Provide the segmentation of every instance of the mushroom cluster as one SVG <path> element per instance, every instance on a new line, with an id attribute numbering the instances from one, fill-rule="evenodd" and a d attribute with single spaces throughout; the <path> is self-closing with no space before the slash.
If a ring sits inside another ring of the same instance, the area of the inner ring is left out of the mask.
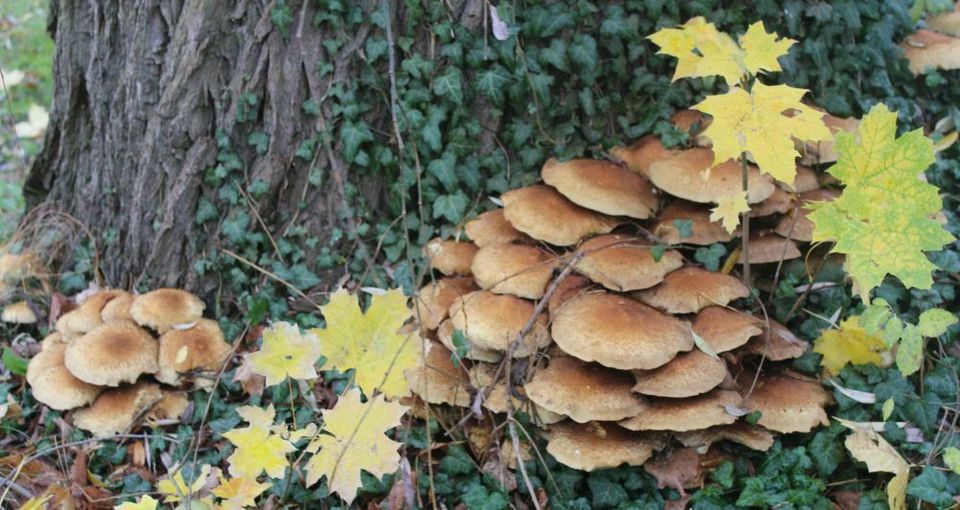
<path id="1" fill-rule="evenodd" d="M 707 139 L 694 130 L 692 138 L 701 147 L 669 151 L 652 135 L 612 152 L 622 161 L 574 160 L 544 164 L 541 183 L 503 193 L 502 206 L 466 222 L 461 238 L 432 240 L 423 250 L 436 277 L 418 292 L 414 310 L 428 349 L 423 368 L 406 371 L 412 389 L 423 402 L 489 410 L 494 413 L 525 410 L 543 429 L 548 451 L 562 464 L 584 470 L 643 464 L 672 444 L 706 453 L 712 443 L 726 439 L 760 451 L 772 447 L 774 434 L 807 431 L 829 422 L 824 408 L 832 399 L 818 382 L 787 370 L 780 362 L 801 356 L 809 346 L 783 326 L 739 308 L 751 290 L 735 276 L 709 271 L 687 261 L 680 249 L 732 240 L 740 235 L 710 221 L 709 203 L 742 190 L 741 166 L 727 162 L 704 173 L 714 158 Z M 752 223 L 760 232 L 750 243 L 751 264 L 768 263 L 801 256 L 797 243 L 810 241 L 810 225 L 801 206 L 804 201 L 830 199 L 834 192 L 822 187 L 816 172 L 800 164 L 794 183 L 778 183 L 749 166 L 749 201 L 753 204 Z M 706 122 L 694 112 L 682 112 L 673 119 L 680 126 L 695 129 Z M 819 164 L 835 158 L 832 148 L 824 143 L 805 152 Z M 756 425 L 748 424 L 744 416 L 757 410 L 761 414 Z M 834 118 L 837 130 L 846 121 Z"/>
<path id="2" fill-rule="evenodd" d="M 205 306 L 199 298 L 184 290 L 164 288 L 138 295 L 119 290 L 102 290 L 89 295 L 76 308 L 57 318 L 55 331 L 43 340 L 41 351 L 32 358 L 28 366 L 26 377 L 36 399 L 54 410 L 78 409 L 72 413 L 74 425 L 99 437 L 125 432 L 142 419 L 161 421 L 176 418 L 187 408 L 188 398 L 176 388 L 189 382 L 195 387 L 208 388 L 214 381 L 209 375 L 219 370 L 231 351 L 217 322 L 201 317 Z"/>

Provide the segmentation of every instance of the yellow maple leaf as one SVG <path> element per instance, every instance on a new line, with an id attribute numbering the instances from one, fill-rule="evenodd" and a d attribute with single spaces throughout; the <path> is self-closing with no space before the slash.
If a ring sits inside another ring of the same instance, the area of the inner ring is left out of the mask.
<path id="1" fill-rule="evenodd" d="M 747 200 L 746 192 L 741 194 L 735 195 L 719 199 L 717 206 L 711 209 L 710 222 L 721 221 L 723 228 L 732 234 L 739 224 L 741 212 L 742 213 L 750 210 Z"/>
<path id="2" fill-rule="evenodd" d="M 381 393 L 362 404 L 360 391 L 355 388 L 344 393 L 334 408 L 323 412 L 325 434 L 318 437 L 307 447 L 307 451 L 315 453 L 306 465 L 306 486 L 312 486 L 322 477 L 326 477 L 329 490 L 338 493 L 345 502 L 351 503 L 361 485 L 361 470 L 366 471 L 378 478 L 396 471 L 401 460 L 397 449 L 403 444 L 386 437 L 387 430 L 400 425 L 400 419 L 409 408 L 398 403 L 386 401 Z"/>
<path id="3" fill-rule="evenodd" d="M 829 374 L 837 374 L 848 363 L 856 365 L 867 364 L 873 364 L 879 366 L 885 364 L 884 354 L 887 349 L 886 343 L 883 339 L 868 335 L 865 329 L 860 326 L 859 316 L 853 316 L 841 322 L 839 329 L 833 329 L 825 330 L 819 338 L 815 340 L 813 351 L 822 355 L 821 365 Z"/>
<path id="4" fill-rule="evenodd" d="M 125 502 L 115 506 L 114 510 L 156 510 L 158 506 L 159 501 L 148 495 L 144 495 L 136 502 Z"/>
<path id="5" fill-rule="evenodd" d="M 164 496 L 164 503 L 170 503 L 180 501 L 186 498 L 191 494 L 195 494 L 203 488 L 210 473 L 211 468 L 210 465 L 203 465 L 192 484 L 188 486 L 183 476 L 183 472 L 182 467 L 175 468 L 174 474 L 158 481 L 156 485 L 157 491 Z"/>
<path id="6" fill-rule="evenodd" d="M 416 333 L 400 333 L 400 328 L 412 316 L 407 307 L 407 299 L 399 289 L 390 290 L 381 295 L 373 295 L 366 313 L 362 311 L 356 298 L 342 289 L 331 295 L 329 303 L 320 309 L 327 322 L 326 329 L 313 329 L 309 331 L 321 339 L 322 353 L 327 359 L 327 366 L 342 371 L 356 369 L 354 380 L 366 395 L 372 395 L 374 390 L 378 389 L 389 397 L 405 396 L 409 394 L 409 387 L 403 375 L 404 370 L 421 365 L 421 345 Z"/>
<path id="7" fill-rule="evenodd" d="M 252 426 L 268 429 L 274 428 L 275 409 L 272 403 L 266 408 L 262 408 L 254 406 L 242 406 L 237 408 L 236 412 L 247 422 Z"/>
<path id="8" fill-rule="evenodd" d="M 679 28 L 665 28 L 647 37 L 661 48 L 658 54 L 665 54 L 678 58 L 678 63 L 672 81 L 687 77 L 722 76 L 730 86 L 738 84 L 744 72 L 742 64 L 743 52 L 730 36 L 717 30 L 713 24 L 708 22 L 702 17 L 696 17 L 689 20 Z"/>
<path id="9" fill-rule="evenodd" d="M 733 87 L 726 94 L 710 96 L 692 107 L 712 116 L 713 120 L 702 134 L 712 140 L 715 159 L 713 166 L 738 158 L 744 153 L 750 153 L 760 169 L 783 183 L 792 184 L 796 174 L 796 158 L 800 156 L 795 147 L 794 140 L 823 141 L 832 139 L 832 134 L 821 119 L 823 114 L 799 102 L 807 90 L 783 85 L 768 86 L 756 81 L 749 92 L 739 87 Z M 783 115 L 788 111 L 792 116 Z"/>
<path id="10" fill-rule="evenodd" d="M 845 446 L 854 458 L 866 464 L 869 472 L 887 472 L 895 475 L 887 485 L 888 504 L 891 510 L 904 510 L 907 484 L 909 479 L 909 472 L 910 466 L 896 450 L 879 434 L 868 424 L 853 422 L 839 418 L 835 418 L 842 424 L 853 431 L 845 440 Z"/>
<path id="11" fill-rule="evenodd" d="M 267 387 L 283 382 L 288 376 L 294 379 L 314 379 L 318 377 L 314 364 L 320 356 L 320 344 L 316 336 L 308 332 L 302 333 L 297 325 L 285 322 L 278 322 L 263 331 L 261 350 L 251 354 L 248 359 L 254 373 L 265 376 Z"/>
<path id="12" fill-rule="evenodd" d="M 756 75 L 762 70 L 766 71 L 779 72 L 781 68 L 778 58 L 787 54 L 789 49 L 797 41 L 787 38 L 778 39 L 777 33 L 767 33 L 762 21 L 758 21 L 751 25 L 746 33 L 740 37 L 740 45 L 744 53 L 743 62 L 744 66 L 749 73 Z"/>
<path id="13" fill-rule="evenodd" d="M 259 482 L 254 477 L 235 477 L 228 480 L 221 475 L 220 478 L 220 485 L 212 490 L 215 496 L 224 500 L 220 502 L 219 507 L 222 510 L 240 510 L 244 508 L 256 505 L 256 498 L 261 494 L 271 487 L 272 484 Z"/>
<path id="14" fill-rule="evenodd" d="M 293 444 L 272 431 L 270 427 L 263 426 L 264 422 L 272 422 L 272 405 L 267 411 L 271 416 L 267 421 L 264 413 L 257 413 L 245 408 L 241 415 L 248 419 L 252 419 L 258 423 L 242 428 L 236 428 L 223 434 L 235 447 L 233 454 L 228 458 L 230 474 L 235 477 L 257 477 L 264 471 L 273 478 L 278 478 L 282 477 L 288 464 L 286 455 L 296 450 Z"/>
<path id="15" fill-rule="evenodd" d="M 35 497 L 28 500 L 23 503 L 19 508 L 19 510 L 44 510 L 46 507 L 46 502 L 52 498 L 52 495 L 48 494 L 48 495 L 41 497 Z"/>

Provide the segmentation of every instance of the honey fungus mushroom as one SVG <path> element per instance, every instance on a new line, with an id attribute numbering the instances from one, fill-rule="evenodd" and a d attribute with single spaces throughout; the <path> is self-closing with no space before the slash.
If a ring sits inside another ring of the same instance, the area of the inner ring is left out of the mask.
<path id="1" fill-rule="evenodd" d="M 479 349 L 506 352 L 513 347 L 512 357 L 528 357 L 536 350 L 549 344 L 548 317 L 542 313 L 535 316 L 531 326 L 520 342 L 513 345 L 520 334 L 534 315 L 535 307 L 533 303 L 510 295 L 499 295 L 486 291 L 476 291 L 457 298 L 451 306 L 449 313 L 452 328 L 462 331 L 469 343 Z"/>
<path id="2" fill-rule="evenodd" d="M 446 276 L 462 276 L 471 274 L 471 265 L 478 248 L 474 243 L 449 239 L 437 239 L 430 240 L 423 248 L 423 253 L 431 268 L 438 271 Z"/>
<path id="3" fill-rule="evenodd" d="M 676 318 L 664 314 L 631 298 L 606 292 L 593 292 L 579 295 L 566 302 L 552 318 L 552 334 L 554 342 L 564 351 L 585 361 L 595 361 L 605 366 L 622 370 L 649 369 L 660 367 L 671 360 L 679 353 L 693 349 L 693 338 L 689 328 Z"/>
<path id="4" fill-rule="evenodd" d="M 758 379 L 756 386 L 742 403 L 744 408 L 762 412 L 758 424 L 770 430 L 783 433 L 808 432 L 818 425 L 829 426 L 829 419 L 823 407 L 833 402 L 832 397 L 817 381 L 788 372 L 778 374 L 762 376 Z"/>
<path id="5" fill-rule="evenodd" d="M 78 378 L 88 383 L 103 386 L 117 386 L 125 382 L 135 382 L 142 374 L 155 374 L 159 369 L 158 363 L 159 347 L 158 341 L 134 323 L 121 321 L 103 324 L 81 337 L 71 341 L 65 348 L 65 365 L 70 372 Z"/>
<path id="6" fill-rule="evenodd" d="M 27 368 L 26 379 L 36 400 L 55 410 L 67 410 L 83 406 L 93 402 L 102 391 L 102 387 L 82 381 L 71 373 L 65 366 L 64 359 L 66 344 L 59 341 L 44 342 L 44 348 L 31 359 Z"/>
<path id="7" fill-rule="evenodd" d="M 750 291 L 739 279 L 729 275 L 710 272 L 700 268 L 690 266 L 672 272 L 665 277 L 664 282 L 656 287 L 634 293 L 642 302 L 671 314 L 694 313 L 710 305 L 725 306 L 734 300 L 747 297 Z"/>
<path id="8" fill-rule="evenodd" d="M 570 421 L 551 425 L 547 436 L 548 440 L 547 451 L 561 463 L 572 468 L 588 471 L 615 467 L 625 464 L 638 467 L 651 458 L 656 451 L 663 447 L 664 442 L 661 437 L 630 431 L 613 424 L 594 422 L 582 424 Z"/>
<path id="9" fill-rule="evenodd" d="M 636 415 L 643 410 L 640 400 L 632 394 L 631 389 L 634 383 L 632 376 L 627 372 L 613 370 L 599 365 L 586 363 L 575 358 L 563 355 L 554 357 L 547 367 L 538 369 L 531 380 L 525 386 L 527 396 L 539 406 L 552 412 L 568 416 L 575 421 L 582 423 L 595 420 L 604 421 L 614 421 Z"/>
<path id="10" fill-rule="evenodd" d="M 32 324 L 36 323 L 38 319 L 36 314 L 31 308 L 29 304 L 25 300 L 10 304 L 4 307 L 0 316 L 0 320 L 6 323 L 19 324 Z"/>
<path id="11" fill-rule="evenodd" d="M 503 194 L 502 199 L 505 205 L 504 212 L 506 219 L 518 230 L 537 240 L 559 246 L 571 246 L 576 244 L 582 239 L 590 235 L 608 233 L 623 222 L 619 219 L 586 209 L 575 204 L 551 187 L 544 185 L 534 185 L 528 187 L 515 189 Z"/>
<path id="12" fill-rule="evenodd" d="M 88 407 L 73 412 L 73 421 L 75 426 L 92 433 L 95 437 L 106 437 L 124 432 L 135 426 L 137 417 L 161 400 L 164 396 L 158 384 L 144 381 L 135 384 L 127 385 L 105 391 Z"/>
<path id="13" fill-rule="evenodd" d="M 130 305 L 129 314 L 139 326 L 148 327 L 162 334 L 170 330 L 176 325 L 187 325 L 198 321 L 201 317 L 205 306 L 202 300 L 190 293 L 179 289 L 160 288 L 135 297 Z"/>
<path id="14" fill-rule="evenodd" d="M 509 294 L 528 299 L 538 299 L 543 296 L 557 262 L 555 257 L 539 247 L 519 244 L 496 244 L 481 248 L 476 254 L 471 267 L 476 283 L 482 288 L 497 294 Z"/>
<path id="15" fill-rule="evenodd" d="M 673 399 L 669 398 L 653 398 L 646 401 L 643 411 L 635 416 L 618 423 L 623 427 L 637 431 L 662 431 L 683 432 L 704 429 L 715 426 L 733 424 L 738 418 L 728 412 L 727 406 L 738 406 L 743 399 L 736 391 L 716 390 L 694 398 Z"/>
<path id="16" fill-rule="evenodd" d="M 103 324 L 101 314 L 104 307 L 112 300 L 127 293 L 119 290 L 101 290 L 91 295 L 76 308 L 60 316 L 56 323 L 56 330 L 67 339 L 77 338 Z"/>
<path id="17" fill-rule="evenodd" d="M 645 178 L 621 165 L 612 162 L 600 160 L 578 159 L 562 162 L 550 158 L 544 165 L 541 172 L 544 182 L 553 187 L 573 203 L 585 208 L 613 216 L 624 216 L 640 219 L 650 218 L 657 208 L 659 200 L 650 182 Z"/>
<path id="18" fill-rule="evenodd" d="M 638 370 L 633 372 L 636 382 L 633 390 L 640 394 L 652 396 L 675 398 L 693 397 L 707 392 L 718 386 L 723 382 L 727 375 L 726 363 L 720 358 L 707 354 L 697 348 L 690 351 L 678 354 L 674 359 L 662 366 L 651 370 L 642 371 Z"/>
<path id="19" fill-rule="evenodd" d="M 594 237 L 581 244 L 579 251 L 582 256 L 574 263 L 575 270 L 610 290 L 624 292 L 645 289 L 660 283 L 668 273 L 683 266 L 683 259 L 679 252 L 672 250 L 665 250 L 658 259 L 652 252 L 650 243 L 621 234 L 608 234 Z"/>
<path id="20" fill-rule="evenodd" d="M 472 388 L 469 377 L 462 365 L 455 365 L 452 359 L 452 352 L 436 342 L 427 341 L 425 348 L 427 352 L 422 366 L 411 368 L 404 371 L 404 376 L 408 383 L 412 392 L 428 403 L 435 404 L 447 404 L 465 407 L 471 405 Z"/>
<path id="21" fill-rule="evenodd" d="M 220 369 L 231 351 L 231 346 L 225 341 L 222 330 L 217 322 L 209 319 L 200 319 L 194 326 L 184 329 L 172 329 L 159 337 L 159 342 L 157 381 L 174 386 L 181 384 L 181 376 L 195 371 L 215 372 Z M 213 379 L 195 378 L 194 383 L 201 387 L 210 387 L 213 383 Z"/>

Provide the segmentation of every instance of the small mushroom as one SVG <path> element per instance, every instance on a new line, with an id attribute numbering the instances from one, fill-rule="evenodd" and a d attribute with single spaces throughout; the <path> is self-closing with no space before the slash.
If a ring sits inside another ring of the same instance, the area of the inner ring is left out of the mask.
<path id="1" fill-rule="evenodd" d="M 742 194 L 743 181 L 741 165 L 732 160 L 711 168 L 715 156 L 710 149 L 695 148 L 682 151 L 669 159 L 652 164 L 649 169 L 649 176 L 654 185 L 671 195 L 691 201 L 701 203 L 717 202 L 721 198 Z M 770 175 L 762 174 L 756 166 L 748 165 L 748 190 L 747 199 L 748 203 L 758 203 L 772 195 L 775 187 Z"/>
<path id="2" fill-rule="evenodd" d="M 705 353 L 697 348 L 687 352 L 678 354 L 673 360 L 658 368 L 645 371 L 634 371 L 636 383 L 632 390 L 644 395 L 680 399 L 692 397 L 708 392 L 721 384 L 727 376 L 726 364 L 723 360 Z"/>
<path id="3" fill-rule="evenodd" d="M 934 16 L 928 16 L 925 21 L 928 28 L 939 33 L 956 37 L 960 37 L 960 3 L 955 3 L 954 10 L 941 13 Z"/>
<path id="4" fill-rule="evenodd" d="M 26 301 L 19 301 L 4 307 L 0 318 L 4 323 L 19 324 L 33 324 L 37 322 L 38 318 L 30 306 Z"/>
<path id="5" fill-rule="evenodd" d="M 86 405 L 94 401 L 104 388 L 80 380 L 68 371 L 64 363 L 64 356 L 66 345 L 60 342 L 50 342 L 30 360 L 27 368 L 26 379 L 36 400 L 55 410 L 67 410 Z"/>
<path id="6" fill-rule="evenodd" d="M 499 362 L 503 357 L 504 352 L 497 350 L 481 348 L 467 341 L 467 346 L 466 351 L 461 354 L 467 359 L 488 362 Z M 437 330 L 437 338 L 444 347 L 452 352 L 457 352 L 460 350 L 454 340 L 456 329 L 449 319 L 442 321 Z M 461 329 L 460 333 L 466 338 L 466 336 Z"/>
<path id="7" fill-rule="evenodd" d="M 633 417 L 618 423 L 624 428 L 637 431 L 669 431 L 682 432 L 701 429 L 714 426 L 734 423 L 737 418 L 726 411 L 726 406 L 738 406 L 742 399 L 736 391 L 716 390 L 696 397 L 679 399 L 663 398 L 651 398 L 646 402 L 644 411 Z"/>
<path id="8" fill-rule="evenodd" d="M 503 209 L 496 209 L 481 214 L 464 225 L 464 230 L 477 246 L 482 247 L 498 244 L 515 243 L 527 243 L 533 241 L 529 237 L 517 230 L 506 220 Z"/>
<path id="9" fill-rule="evenodd" d="M 953 37 L 925 29 L 922 29 L 908 36 L 899 46 L 904 50 L 904 55 L 909 62 L 909 69 L 915 75 L 923 75 L 928 68 L 947 70 L 960 69 L 960 38 Z"/>
<path id="10" fill-rule="evenodd" d="M 575 358 L 561 355 L 552 357 L 548 366 L 537 370 L 531 380 L 525 384 L 526 395 L 536 404 L 552 412 L 568 416 L 575 421 L 582 423 L 595 420 L 600 421 L 614 421 L 634 416 L 643 411 L 642 403 L 631 391 L 634 381 L 629 373 L 610 369 L 599 365 L 586 363 Z"/>
<path id="11" fill-rule="evenodd" d="M 618 164 L 602 160 L 576 159 L 564 162 L 549 159 L 542 168 L 541 174 L 545 183 L 553 187 L 573 203 L 585 208 L 613 216 L 625 216 L 638 219 L 648 219 L 658 208 L 658 198 L 651 183 L 643 177 Z"/>
<path id="12" fill-rule="evenodd" d="M 462 296 L 454 300 L 449 312 L 450 322 L 454 329 L 462 331 L 469 342 L 480 349 L 506 352 L 512 346 L 535 312 L 535 306 L 532 302 L 508 295 L 499 295 L 486 291 L 476 291 Z M 520 343 L 514 347 L 512 357 L 526 357 L 550 343 L 547 314 L 541 313 L 533 322 L 532 326 Z"/>
<path id="13" fill-rule="evenodd" d="M 762 334 L 752 337 L 740 352 L 747 354 L 761 355 L 772 361 L 781 361 L 800 357 L 809 349 L 810 344 L 798 338 L 788 329 L 780 323 L 770 320 L 769 323 L 768 334 Z"/>
<path id="14" fill-rule="evenodd" d="M 472 268 L 475 280 L 480 287 L 498 294 L 508 294 L 529 299 L 538 299 L 543 296 L 557 264 L 557 258 L 535 246 L 515 244 L 499 244 L 484 247 L 479 250 L 474 258 Z"/>
<path id="15" fill-rule="evenodd" d="M 85 334 L 104 323 L 101 317 L 102 309 L 113 299 L 126 292 L 118 290 L 102 290 L 91 295 L 76 308 L 67 313 L 60 316 L 56 323 L 56 330 L 68 339 L 76 338 Z"/>
<path id="16" fill-rule="evenodd" d="M 707 137 L 702 135 L 703 131 L 712 123 L 712 118 L 699 111 L 690 109 L 682 109 L 674 113 L 670 119 L 671 123 L 678 129 L 689 134 L 694 144 L 699 147 L 712 147 L 712 141 Z"/>
<path id="17" fill-rule="evenodd" d="M 738 279 L 729 275 L 707 271 L 697 267 L 689 266 L 670 273 L 665 278 L 663 283 L 653 288 L 633 293 L 638 299 L 647 304 L 673 314 L 694 313 L 710 305 L 727 306 L 732 300 L 748 297 L 751 291 Z"/>
<path id="18" fill-rule="evenodd" d="M 738 422 L 732 424 L 715 426 L 701 430 L 674 433 L 674 437 L 682 444 L 687 447 L 697 448 L 698 451 L 705 452 L 713 443 L 725 440 L 737 443 L 757 451 L 766 451 L 774 445 L 774 437 L 771 432 L 761 427 L 753 426 L 743 422 Z"/>
<path id="19" fill-rule="evenodd" d="M 823 407 L 833 402 L 832 396 L 817 381 L 789 372 L 774 375 L 761 375 L 754 389 L 744 400 L 742 404 L 744 408 L 762 412 L 758 424 L 768 429 L 781 433 L 808 432 L 818 425 L 829 425 L 829 419 Z"/>
<path id="20" fill-rule="evenodd" d="M 624 162 L 628 169 L 640 175 L 648 178 L 649 167 L 654 163 L 668 159 L 675 155 L 678 151 L 674 149 L 666 149 L 658 138 L 654 135 L 645 135 L 627 147 L 613 147 L 610 151 L 611 155 Z"/>
<path id="21" fill-rule="evenodd" d="M 122 321 L 120 320 L 132 321 L 133 319 L 129 312 L 134 299 L 134 295 L 124 292 L 116 296 L 105 304 L 102 308 L 100 313 L 102 322 Z"/>
<path id="22" fill-rule="evenodd" d="M 622 220 L 592 211 L 579 206 L 570 201 L 552 187 L 544 185 L 535 185 L 527 187 L 515 189 L 503 194 L 502 199 L 505 205 L 504 212 L 506 219 L 518 230 L 537 240 L 559 246 L 569 246 L 577 244 L 580 240 L 590 235 L 608 233 L 620 224 Z"/>
<path id="23" fill-rule="evenodd" d="M 652 233 L 668 244 L 678 244 L 707 245 L 727 242 L 733 239 L 734 235 L 727 232 L 720 222 L 714 222 L 709 219 L 711 213 L 708 207 L 681 200 L 676 200 L 666 207 L 657 217 L 653 225 Z M 690 235 L 686 237 L 681 236 L 681 226 L 679 222 L 690 221 Z M 734 233 L 739 237 L 739 230 Z"/>
<path id="24" fill-rule="evenodd" d="M 567 419 L 565 415 L 552 412 L 534 403 L 528 399 L 522 400 L 511 394 L 509 403 L 506 377 L 502 375 L 494 382 L 494 377 L 498 369 L 498 365 L 489 363 L 474 363 L 469 372 L 471 383 L 479 391 L 485 391 L 482 406 L 495 413 L 507 413 L 511 405 L 514 411 L 529 411 L 539 424 L 550 424 L 559 422 Z M 525 388 L 517 385 L 518 381 L 512 381 L 514 394 L 525 395 Z"/>
<path id="25" fill-rule="evenodd" d="M 585 277 L 576 274 L 570 273 L 564 278 L 557 283 L 553 294 L 549 299 L 547 308 L 551 318 L 555 317 L 566 302 L 575 297 L 592 291 L 592 282 Z"/>
<path id="26" fill-rule="evenodd" d="M 197 321 L 201 318 L 205 305 L 198 297 L 190 293 L 179 289 L 161 288 L 135 297 L 130 307 L 129 312 L 137 324 L 155 330 L 161 335 L 175 326 L 190 324 Z"/>
<path id="27" fill-rule="evenodd" d="M 790 260 L 798 258 L 802 256 L 795 242 L 790 239 L 785 238 L 770 231 L 761 231 L 756 234 L 751 236 L 749 242 L 749 260 L 750 264 L 776 263 L 785 260 Z M 743 264 L 745 260 L 742 253 L 738 260 L 738 264 Z"/>
<path id="28" fill-rule="evenodd" d="M 472 278 L 465 277 L 457 278 L 441 278 L 422 287 L 418 292 L 414 301 L 415 311 L 415 316 L 424 330 L 431 331 L 436 329 L 442 321 L 448 317 L 448 310 L 456 298 L 477 289 Z"/>
<path id="29" fill-rule="evenodd" d="M 451 351 L 434 342 L 427 340 L 426 349 L 423 365 L 405 370 L 404 375 L 413 393 L 425 401 L 432 404 L 448 404 L 463 407 L 469 407 L 472 401 L 472 389 L 469 377 L 463 366 L 454 365 Z"/>
<path id="30" fill-rule="evenodd" d="M 662 366 L 674 358 L 677 353 L 690 350 L 694 344 L 689 328 L 682 322 L 628 297 L 604 292 L 593 292 L 576 296 L 564 304 L 552 318 L 552 335 L 555 342 L 562 350 L 585 361 L 595 361 L 605 366 L 622 370 L 642 369 L 647 370 Z"/>
<path id="31" fill-rule="evenodd" d="M 710 306 L 701 310 L 693 320 L 692 329 L 717 353 L 727 352 L 746 344 L 752 337 L 762 334 L 761 323 L 758 319 L 745 313 L 720 306 Z"/>
<path id="32" fill-rule="evenodd" d="M 138 383 L 108 390 L 102 394 L 88 407 L 75 411 L 73 415 L 74 426 L 92 433 L 95 437 L 105 437 L 125 432 L 135 426 L 137 417 L 149 409 L 164 397 L 158 384 L 144 381 Z"/>
<path id="33" fill-rule="evenodd" d="M 70 372 L 83 381 L 100 386 L 117 386 L 124 382 L 134 382 L 143 374 L 152 374 L 158 371 L 158 342 L 142 329 L 132 322 L 112 322 L 101 325 L 83 336 L 72 341 L 67 345 L 65 353 L 65 365 Z"/>
<path id="34" fill-rule="evenodd" d="M 581 424 L 569 421 L 551 425 L 547 435 L 548 441 L 547 450 L 558 462 L 572 468 L 588 471 L 615 467 L 625 464 L 633 466 L 640 466 L 652 457 L 654 452 L 663 447 L 664 441 L 659 436 L 629 431 L 614 424 L 595 422 Z"/>
<path id="35" fill-rule="evenodd" d="M 619 234 L 608 234 L 592 238 L 584 242 L 578 250 L 583 255 L 574 265 L 575 270 L 610 290 L 624 292 L 649 288 L 661 282 L 668 273 L 683 266 L 683 258 L 678 251 L 670 250 L 663 251 L 658 261 L 653 255 L 650 244 L 639 239 Z"/>
<path id="36" fill-rule="evenodd" d="M 793 210 L 796 202 L 796 196 L 776 185 L 774 193 L 771 196 L 759 203 L 751 206 L 750 214 L 750 218 L 770 216 L 776 214 L 783 214 Z"/>
<path id="37" fill-rule="evenodd" d="M 838 157 L 833 140 L 828 141 L 811 141 L 803 142 L 804 149 L 800 164 L 805 165 L 826 164 L 836 162 Z M 842 118 L 831 115 L 825 112 L 822 118 L 824 123 L 834 135 L 840 131 L 856 132 L 859 124 L 859 120 L 855 118 Z M 810 191 L 819 187 L 819 183 L 815 186 L 803 190 L 795 180 L 795 191 L 798 193 L 804 193 Z M 818 108 L 814 107 L 814 109 L 821 110 Z"/>
<path id="38" fill-rule="evenodd" d="M 218 371 L 231 351 L 231 346 L 225 341 L 222 330 L 217 322 L 209 319 L 200 319 L 195 325 L 187 329 L 173 329 L 160 336 L 159 341 L 158 365 L 159 369 L 156 373 L 156 379 L 164 384 L 177 385 L 181 384 L 181 375 L 194 371 Z M 213 380 L 197 378 L 194 382 L 201 387 L 212 387 Z"/>
<path id="39" fill-rule="evenodd" d="M 161 390 L 163 395 L 162 399 L 152 406 L 144 416 L 144 421 L 151 426 L 159 426 L 179 422 L 180 418 L 189 406 L 190 402 L 185 392 L 165 390 Z"/>
<path id="40" fill-rule="evenodd" d="M 469 276 L 471 272 L 471 266 L 474 256 L 478 250 L 478 246 L 471 242 L 435 238 L 428 242 L 423 248 L 423 252 L 431 268 L 447 276 Z"/>

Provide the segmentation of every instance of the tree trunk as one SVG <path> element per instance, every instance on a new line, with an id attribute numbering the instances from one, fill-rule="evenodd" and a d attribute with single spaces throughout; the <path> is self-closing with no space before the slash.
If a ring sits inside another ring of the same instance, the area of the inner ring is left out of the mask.
<path id="1" fill-rule="evenodd" d="M 325 33 L 312 22 L 317 12 L 316 1 L 71 0 L 52 0 L 49 29 L 57 44 L 54 66 L 55 96 L 43 151 L 31 169 L 26 187 L 29 205 L 51 204 L 89 227 L 97 237 L 103 282 L 111 287 L 164 286 L 207 287 L 190 267 L 199 258 L 220 248 L 222 227 L 238 209 L 247 209 L 250 228 L 275 236 L 294 225 L 305 228 L 316 238 L 325 239 L 334 228 L 352 229 L 350 214 L 339 214 L 347 205 L 343 188 L 350 177 L 329 135 L 332 113 L 323 100 L 336 82 L 351 85 L 351 73 L 371 27 L 368 23 L 350 32 Z M 214 211 L 212 221 L 198 221 L 198 204 L 223 192 L 223 173 L 241 172 L 234 207 Z M 383 185 L 370 179 L 359 185 L 367 203 L 382 201 Z M 370 123 L 390 133 L 389 110 L 386 103 Z M 343 43 L 331 54 L 322 43 L 333 36 Z M 456 2 L 461 12 L 480 6 Z M 365 11 L 383 7 L 379 2 L 368 2 Z M 330 64 L 334 71 L 322 73 L 320 67 Z M 317 175 L 323 176 L 323 187 L 315 186 Z M 306 146 L 311 153 L 296 155 Z"/>

